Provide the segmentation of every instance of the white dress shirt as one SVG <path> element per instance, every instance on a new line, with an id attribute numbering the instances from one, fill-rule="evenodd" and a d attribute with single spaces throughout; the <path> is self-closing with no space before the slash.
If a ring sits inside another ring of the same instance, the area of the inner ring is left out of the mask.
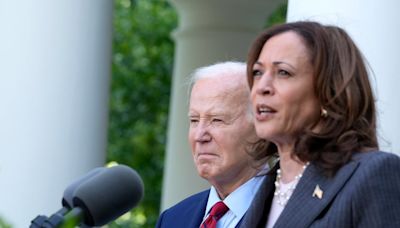
<path id="1" fill-rule="evenodd" d="M 217 228 L 233 228 L 237 225 L 244 215 L 249 207 L 256 193 L 265 177 L 266 169 L 265 169 L 254 177 L 250 179 L 226 197 L 223 201 L 227 206 L 230 210 L 217 222 Z M 215 188 L 212 185 L 210 192 L 207 203 L 205 214 L 203 218 L 203 222 L 206 219 L 213 205 L 218 202 L 221 201 Z"/>

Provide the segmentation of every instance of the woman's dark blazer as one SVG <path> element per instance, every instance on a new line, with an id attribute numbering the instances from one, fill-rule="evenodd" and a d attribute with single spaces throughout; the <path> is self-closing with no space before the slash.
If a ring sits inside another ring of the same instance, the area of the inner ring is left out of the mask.
<path id="1" fill-rule="evenodd" d="M 334 177 L 330 178 L 325 177 L 316 166 L 309 164 L 287 204 L 275 224 L 275 228 L 292 227 L 300 228 L 305 227 L 333 227 L 337 228 L 352 227 L 370 228 L 375 227 L 400 227 L 400 157 L 394 154 L 383 152 L 367 152 L 355 154 L 350 162 L 340 168 Z M 272 172 L 266 178 L 255 197 L 241 224 L 242 228 L 265 227 L 274 192 L 274 184 L 276 172 Z"/>

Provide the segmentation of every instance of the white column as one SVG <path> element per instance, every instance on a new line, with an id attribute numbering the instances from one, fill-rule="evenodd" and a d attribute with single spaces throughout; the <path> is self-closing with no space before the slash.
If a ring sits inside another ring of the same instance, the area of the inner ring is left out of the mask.
<path id="1" fill-rule="evenodd" d="M 371 79 L 377 97 L 378 121 L 379 126 L 378 130 L 381 149 L 399 154 L 400 156 L 400 117 L 400 103 L 398 99 L 398 86 L 400 83 L 397 67 L 399 64 L 400 42 L 400 18 L 398 11 L 400 8 L 400 1 L 394 0 L 381 1 L 369 0 L 327 0 L 323 1 L 317 0 L 289 0 L 287 17 L 289 21 L 302 20 L 315 20 L 325 23 L 338 25 L 346 29 L 355 41 L 368 61 L 374 73 Z"/>
<path id="2" fill-rule="evenodd" d="M 162 210 L 169 207 L 188 196 L 208 187 L 208 183 L 200 178 L 195 170 L 190 149 L 187 141 L 188 123 L 188 104 L 187 77 L 195 68 L 214 63 L 218 61 L 235 60 L 245 61 L 250 43 L 252 42 L 265 24 L 267 18 L 270 14 L 282 0 L 256 0 L 252 1 L 242 0 L 171 0 L 178 12 L 179 18 L 179 28 L 174 32 L 175 44 L 175 60 L 169 119 L 169 124 L 162 199 Z"/>
<path id="3" fill-rule="evenodd" d="M 109 81 L 111 56 L 112 18 L 113 2 L 108 0 L 24 0 L 16 1 L 0 0 L 0 108 L 0 215 L 15 227 L 28 227 L 32 219 L 39 214 L 50 215 L 60 208 L 63 191 L 73 179 L 85 173 L 94 167 L 103 165 L 105 160 Z"/>

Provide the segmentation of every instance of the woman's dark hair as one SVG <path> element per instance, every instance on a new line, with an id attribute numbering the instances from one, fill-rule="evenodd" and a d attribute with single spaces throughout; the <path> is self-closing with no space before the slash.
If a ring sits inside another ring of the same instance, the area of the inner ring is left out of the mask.
<path id="1" fill-rule="evenodd" d="M 322 108 L 326 110 L 328 115 L 319 119 L 317 124 L 320 131 L 316 133 L 306 129 L 299 135 L 294 148 L 294 153 L 301 161 L 311 161 L 323 170 L 326 175 L 333 175 L 339 168 L 350 160 L 353 153 L 373 150 L 378 148 L 376 133 L 376 120 L 375 101 L 369 80 L 368 72 L 362 54 L 350 37 L 343 29 L 335 26 L 325 26 L 315 22 L 308 22 L 304 21 L 282 24 L 268 29 L 259 35 L 253 43 L 249 52 L 247 64 L 247 75 L 250 88 L 253 84 L 253 67 L 258 58 L 265 43 L 273 36 L 290 31 L 299 35 L 307 48 L 311 63 L 314 68 L 314 84 L 315 94 L 320 103 Z M 272 143 L 265 142 L 265 149 L 262 154 L 252 154 L 257 159 L 267 159 L 277 154 L 277 147 Z"/>

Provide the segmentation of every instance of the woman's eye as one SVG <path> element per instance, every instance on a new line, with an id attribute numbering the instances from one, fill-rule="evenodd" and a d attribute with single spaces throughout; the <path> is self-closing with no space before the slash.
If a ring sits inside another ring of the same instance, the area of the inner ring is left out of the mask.
<path id="1" fill-rule="evenodd" d="M 285 76 L 291 76 L 291 75 L 288 71 L 280 69 L 279 71 L 278 69 L 278 75 Z"/>
<path id="2" fill-rule="evenodd" d="M 262 75 L 262 72 L 260 70 L 256 69 L 254 69 L 252 73 L 253 77 L 260 76 Z"/>
<path id="3" fill-rule="evenodd" d="M 198 119 L 190 119 L 190 124 L 193 125 L 197 124 L 198 123 Z"/>

